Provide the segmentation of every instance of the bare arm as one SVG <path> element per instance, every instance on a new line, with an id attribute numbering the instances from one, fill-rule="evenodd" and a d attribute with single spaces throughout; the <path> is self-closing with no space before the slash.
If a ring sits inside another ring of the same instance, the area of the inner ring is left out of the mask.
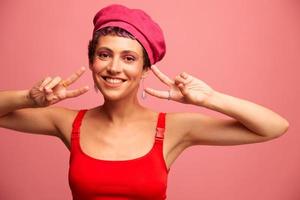
<path id="1" fill-rule="evenodd" d="M 217 111 L 233 118 L 230 119 L 220 119 L 200 114 L 193 113 L 184 115 L 187 117 L 184 120 L 189 124 L 189 128 L 186 133 L 186 138 L 190 143 L 192 145 L 197 145 L 201 144 L 206 145 L 234 145 L 263 142 L 279 137 L 288 130 L 289 125 L 288 121 L 276 113 L 262 106 L 246 100 L 241 99 L 217 92 L 215 92 L 210 101 L 206 104 L 207 108 Z"/>
<path id="2" fill-rule="evenodd" d="M 267 108 L 252 102 L 215 91 L 213 95 L 205 102 L 207 102 L 204 106 L 210 109 L 224 114 L 231 117 L 239 122 L 244 126 L 253 132 L 260 136 L 266 137 L 273 138 L 280 136 L 288 130 L 289 124 L 287 120 L 282 117 L 278 114 Z"/>
<path id="3" fill-rule="evenodd" d="M 33 100 L 29 98 L 29 91 L 27 90 L 20 90 L 18 91 L 1 91 L 0 94 L 0 117 L 2 117 L 7 114 L 11 112 L 19 109 L 26 108 L 36 107 L 34 102 Z"/>
<path id="4" fill-rule="evenodd" d="M 185 113 L 177 115 L 178 124 L 185 128 L 178 130 L 183 130 L 182 134 L 183 134 L 185 143 L 187 140 L 190 145 L 202 144 L 219 145 L 234 145 L 250 143 L 263 142 L 278 137 L 287 131 L 289 125 L 288 121 L 274 112 L 264 107 L 249 101 L 237 98 L 229 95 L 223 94 L 214 90 L 204 82 L 186 73 L 182 73 L 173 80 L 166 76 L 166 75 L 159 71 L 157 67 L 153 66 L 151 68 L 154 74 L 164 83 L 170 87 L 170 91 L 160 91 L 149 88 L 146 89 L 146 92 L 159 98 L 166 99 L 171 99 L 178 102 L 200 106 L 222 113 L 233 118 L 227 120 L 223 119 L 219 119 L 195 113 Z"/>
<path id="5" fill-rule="evenodd" d="M 64 99 L 78 96 L 86 92 L 89 89 L 86 87 L 74 90 L 67 91 L 66 86 L 71 84 L 81 76 L 85 69 L 81 69 L 64 81 L 62 81 L 60 77 L 56 77 L 52 78 L 48 77 L 34 85 L 32 89 L 28 90 L 8 91 L 0 91 L 0 127 L 16 130 L 22 132 L 50 135 L 54 136 L 61 137 L 59 130 L 57 125 L 62 118 L 63 114 L 67 109 L 56 107 L 49 107 L 52 105 Z"/>
<path id="6" fill-rule="evenodd" d="M 1 113 L 0 122 L 0 127 L 16 130 L 16 131 L 33 133 L 50 135 L 55 136 L 59 136 L 59 133 L 55 125 L 53 118 L 57 109 L 48 107 L 42 108 L 38 108 L 32 100 L 28 96 L 29 90 L 21 90 L 19 91 L 4 91 L 0 93 L 0 105 L 1 105 L 0 109 Z"/>

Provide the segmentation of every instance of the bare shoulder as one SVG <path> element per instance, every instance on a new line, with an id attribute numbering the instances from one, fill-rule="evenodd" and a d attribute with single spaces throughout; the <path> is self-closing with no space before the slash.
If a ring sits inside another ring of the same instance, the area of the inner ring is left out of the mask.
<path id="1" fill-rule="evenodd" d="M 164 147 L 164 152 L 166 160 L 168 166 L 171 166 L 172 164 L 182 152 L 193 144 L 191 140 L 189 139 L 188 134 L 190 132 L 192 124 L 196 122 L 198 123 L 196 124 L 201 124 L 201 122 L 199 123 L 199 119 L 202 115 L 201 114 L 197 114 L 184 112 L 178 112 L 174 113 L 167 113 L 166 118 L 166 127 Z"/>
<path id="2" fill-rule="evenodd" d="M 57 122 L 61 121 L 58 119 L 61 119 L 70 120 L 76 116 L 79 110 L 67 108 L 65 107 L 52 107 L 51 110 L 52 110 L 51 113 L 52 111 L 52 116 L 55 117 L 55 118 Z"/>
<path id="3" fill-rule="evenodd" d="M 188 132 L 190 131 L 191 127 L 192 126 L 199 125 L 204 118 L 205 120 L 205 115 L 196 113 L 182 112 L 175 112 L 173 113 L 167 113 L 166 118 L 166 129 L 169 133 L 169 137 L 171 137 L 171 140 L 176 140 L 178 144 L 182 144 L 187 147 L 191 145 L 189 140 L 188 139 Z"/>
<path id="4" fill-rule="evenodd" d="M 204 119 L 208 116 L 205 115 L 200 113 L 182 112 L 176 112 L 172 113 L 167 113 L 167 119 L 169 120 L 169 124 L 170 124 L 173 126 L 177 126 L 183 128 L 187 128 L 191 125 L 189 124 L 195 121 L 195 120 L 199 120 Z"/>
<path id="5" fill-rule="evenodd" d="M 54 122 L 54 123 L 59 131 L 60 135 L 60 137 L 67 147 L 70 145 L 70 140 L 71 136 L 72 126 L 74 120 L 79 111 L 79 110 L 72 109 L 63 107 L 52 107 L 51 112 L 52 118 Z"/>
<path id="6" fill-rule="evenodd" d="M 197 131 L 198 136 L 202 137 L 200 133 L 204 133 L 208 131 L 209 127 L 214 127 L 216 124 L 224 122 L 224 120 L 219 119 L 201 113 L 183 112 L 177 112 L 175 113 L 168 113 L 167 116 L 167 127 L 170 131 L 173 138 L 174 137 L 181 141 L 181 143 L 184 143 L 186 147 L 187 147 L 191 146 L 195 144 L 194 140 L 191 137 L 191 132 Z"/>
<path id="7" fill-rule="evenodd" d="M 167 115 L 166 120 L 167 118 L 169 128 L 173 129 L 176 132 L 181 133 L 185 133 L 189 131 L 192 125 L 200 125 L 200 122 L 204 122 L 212 118 L 204 114 L 199 113 L 183 112 L 177 112 L 175 113 L 167 113 Z"/>
<path id="8" fill-rule="evenodd" d="M 73 121 L 78 111 L 67 108 L 50 106 L 50 107 L 33 108 L 29 108 L 19 109 L 0 117 L 0 127 L 8 129 L 14 130 L 20 133 L 27 133 L 45 135 L 54 136 L 59 138 L 63 140 L 66 145 L 69 143 L 71 130 Z"/>

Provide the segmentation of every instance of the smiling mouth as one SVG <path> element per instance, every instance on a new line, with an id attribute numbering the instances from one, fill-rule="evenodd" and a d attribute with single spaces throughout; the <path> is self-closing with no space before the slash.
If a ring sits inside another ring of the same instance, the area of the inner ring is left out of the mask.
<path id="1" fill-rule="evenodd" d="M 119 78 L 112 77 L 106 76 L 101 76 L 102 78 L 103 79 L 107 82 L 111 84 L 119 84 L 125 82 L 126 80 Z"/>

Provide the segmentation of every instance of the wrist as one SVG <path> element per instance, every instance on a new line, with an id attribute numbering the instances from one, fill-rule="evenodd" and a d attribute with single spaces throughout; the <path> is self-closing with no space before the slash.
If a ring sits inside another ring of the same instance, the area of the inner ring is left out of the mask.
<path id="1" fill-rule="evenodd" d="M 31 98 L 30 94 L 30 90 L 22 90 L 21 89 L 20 94 L 22 96 L 21 100 L 22 99 L 20 103 L 21 104 L 23 108 L 32 108 L 37 107 L 37 105 L 35 101 Z"/>
<path id="2" fill-rule="evenodd" d="M 213 91 L 211 95 L 207 97 L 207 98 L 202 105 L 203 106 L 207 108 L 215 111 L 219 111 L 222 106 L 222 99 L 224 96 L 224 94 L 217 91 Z"/>

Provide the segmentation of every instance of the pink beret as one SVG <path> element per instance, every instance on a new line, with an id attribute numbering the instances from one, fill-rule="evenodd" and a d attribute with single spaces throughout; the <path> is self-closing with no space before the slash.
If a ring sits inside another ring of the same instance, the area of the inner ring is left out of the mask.
<path id="1" fill-rule="evenodd" d="M 121 5 L 115 4 L 103 8 L 97 12 L 93 20 L 94 27 L 93 33 L 102 28 L 109 26 L 115 26 L 124 29 L 133 35 L 142 45 L 145 49 L 148 55 L 151 64 L 154 64 L 159 61 L 164 57 L 166 49 L 163 32 L 157 23 L 152 20 L 150 16 L 143 11 L 139 9 L 131 9 Z"/>

